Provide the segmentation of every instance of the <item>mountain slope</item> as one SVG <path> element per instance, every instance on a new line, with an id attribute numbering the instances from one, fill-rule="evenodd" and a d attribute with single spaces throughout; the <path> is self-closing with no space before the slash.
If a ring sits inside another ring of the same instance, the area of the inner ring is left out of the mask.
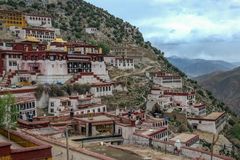
<path id="1" fill-rule="evenodd" d="M 4 1 L 0 1 L 0 8 L 5 9 L 22 11 L 26 13 L 51 15 L 53 18 L 53 26 L 60 29 L 64 39 L 69 40 L 83 40 L 89 43 L 102 44 L 110 48 L 113 46 L 125 46 L 126 44 L 132 46 L 135 50 L 137 47 L 136 56 L 141 57 L 140 64 L 136 67 L 140 72 L 133 71 L 119 72 L 113 70 L 114 74 L 117 74 L 115 78 L 120 76 L 119 80 L 126 84 L 129 92 L 120 92 L 111 97 L 107 97 L 106 101 L 111 107 L 111 100 L 114 110 L 117 106 L 128 107 L 132 107 L 137 105 L 138 109 L 143 103 L 151 85 L 151 81 L 145 76 L 145 72 L 156 71 L 160 70 L 164 72 L 178 73 L 182 76 L 184 84 L 184 91 L 195 89 L 196 93 L 196 97 L 197 101 L 206 104 L 208 114 L 212 111 L 228 111 L 226 107 L 219 101 L 218 101 L 210 94 L 198 85 L 195 81 L 188 79 L 184 73 L 167 61 L 160 49 L 152 47 L 150 42 L 145 42 L 141 33 L 138 28 L 133 26 L 129 23 L 110 14 L 103 9 L 94 6 L 82 0 L 6 0 Z M 85 34 L 84 29 L 86 27 L 95 27 L 99 30 L 99 34 L 93 35 Z M 109 72 L 110 76 L 112 77 L 111 73 Z M 228 114 L 232 114 L 228 112 Z"/>
<path id="2" fill-rule="evenodd" d="M 223 61 L 212 60 L 196 59 L 190 59 L 173 56 L 174 57 L 168 57 L 167 59 L 174 65 L 191 77 L 194 77 L 210 73 L 218 71 L 227 71 L 232 69 L 236 67 L 236 65 Z"/>
<path id="3" fill-rule="evenodd" d="M 233 112 L 240 114 L 240 67 L 237 68 L 230 71 L 224 72 L 220 72 L 204 75 L 196 78 L 200 85 L 212 92 L 214 96 L 215 96 L 222 101 L 228 105 Z"/>
<path id="4" fill-rule="evenodd" d="M 213 110 L 224 110 L 224 107 L 219 108 L 218 105 L 220 102 L 213 104 L 213 99 L 199 86 L 193 81 L 187 78 L 186 75 L 177 68 L 167 61 L 160 49 L 153 48 L 150 42 L 144 42 L 143 35 L 139 31 L 137 27 L 133 26 L 129 23 L 122 20 L 110 14 L 106 11 L 82 0 L 13 0 L 9 0 L 6 2 L 0 2 L 0 8 L 12 10 L 16 10 L 32 14 L 36 14 L 51 15 L 53 18 L 53 24 L 56 28 L 60 28 L 64 38 L 71 40 L 85 40 L 89 42 L 94 41 L 97 43 L 103 43 L 111 48 L 113 46 L 124 46 L 126 43 L 134 48 L 138 48 L 135 52 L 141 59 L 140 63 L 138 66 L 139 70 L 146 68 L 150 66 L 151 70 L 146 71 L 155 71 L 161 69 L 161 71 L 180 74 L 184 80 L 184 89 L 188 90 L 193 88 L 197 90 L 202 94 L 197 95 L 200 100 L 209 106 L 209 112 Z M 99 29 L 100 34 L 93 35 L 89 35 L 85 34 L 84 29 L 86 27 L 95 27 Z M 145 82 L 143 78 L 143 83 Z"/>
<path id="5" fill-rule="evenodd" d="M 26 0 L 11 0 L 4 2 L 0 2 L 2 9 L 19 10 L 31 14 L 50 15 L 53 19 L 53 26 L 61 29 L 62 36 L 69 40 L 80 39 L 89 41 L 94 40 L 105 41 L 111 45 L 124 42 L 132 43 L 140 45 L 144 45 L 144 40 L 142 35 L 139 31 L 138 28 L 125 21 L 110 14 L 106 11 L 82 0 Z M 93 27 L 97 28 L 100 32 L 97 36 L 85 34 L 84 29 L 87 27 Z"/>

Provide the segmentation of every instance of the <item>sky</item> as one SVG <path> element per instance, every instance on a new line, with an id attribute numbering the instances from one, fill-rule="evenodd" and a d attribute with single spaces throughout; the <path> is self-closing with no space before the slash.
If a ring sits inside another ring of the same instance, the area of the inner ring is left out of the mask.
<path id="1" fill-rule="evenodd" d="M 240 0 L 85 0 L 91 3 L 106 10 L 112 14 L 125 20 L 138 27 L 143 34 L 145 41 L 150 41 L 155 46 L 165 52 L 165 56 L 176 56 L 190 58 L 200 58 L 214 60 L 223 60 L 231 62 L 240 62 Z"/>

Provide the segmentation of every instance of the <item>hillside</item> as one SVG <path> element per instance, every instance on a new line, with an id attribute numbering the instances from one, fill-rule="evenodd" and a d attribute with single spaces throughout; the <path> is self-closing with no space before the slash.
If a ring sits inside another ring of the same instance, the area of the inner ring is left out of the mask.
<path id="1" fill-rule="evenodd" d="M 223 61 L 213 60 L 195 59 L 182 58 L 174 56 L 166 58 L 170 61 L 170 62 L 181 70 L 189 76 L 192 77 L 194 77 L 210 73 L 218 71 L 227 71 L 232 69 L 236 67 L 237 65 Z"/>
<path id="2" fill-rule="evenodd" d="M 103 101 L 113 110 L 117 107 L 128 107 L 135 108 L 144 107 L 146 97 L 152 84 L 152 82 L 145 76 L 145 72 L 156 71 L 160 70 L 173 73 L 177 73 L 182 76 L 184 83 L 184 91 L 195 90 L 196 92 L 196 98 L 198 102 L 203 102 L 208 106 L 207 110 L 208 114 L 212 111 L 227 111 L 230 116 L 232 114 L 228 112 L 227 107 L 222 103 L 214 98 L 211 93 L 202 88 L 194 81 L 187 78 L 187 76 L 176 67 L 169 63 L 160 50 L 152 47 L 150 42 L 144 42 L 144 38 L 138 28 L 110 14 L 103 9 L 94 6 L 82 0 L 48 0 L 52 3 L 46 3 L 46 0 L 10 0 L 7 2 L 1 2 L 1 9 L 19 10 L 25 12 L 25 13 L 51 15 L 53 18 L 53 24 L 55 28 L 60 28 L 63 38 L 67 40 L 82 40 L 99 45 L 105 49 L 104 53 L 108 54 L 109 49 L 115 46 L 124 46 L 127 44 L 136 50 L 135 52 L 137 56 L 141 57 L 140 63 L 136 66 L 136 70 L 132 71 L 126 71 L 122 72 L 118 70 L 112 70 L 108 68 L 111 79 L 124 83 L 128 87 L 128 92 L 122 92 L 116 93 L 111 97 L 106 97 Z M 95 27 L 98 29 L 99 33 L 95 35 L 89 35 L 84 32 L 84 27 Z M 227 127 L 231 128 L 231 125 L 227 125 Z"/>
<path id="3" fill-rule="evenodd" d="M 196 78 L 200 85 L 212 92 L 214 96 L 215 96 L 222 101 L 228 105 L 233 112 L 240 114 L 240 105 L 239 107 L 240 101 L 240 68 L 237 68 L 230 71 L 224 72 L 220 72 L 204 75 Z"/>
<path id="4" fill-rule="evenodd" d="M 79 39 L 86 40 L 96 40 L 106 41 L 112 45 L 119 43 L 125 42 L 137 44 L 142 45 L 144 44 L 143 36 L 139 31 L 137 27 L 133 26 L 127 22 L 125 22 L 121 19 L 111 15 L 106 11 L 100 8 L 98 8 L 82 0 L 53 0 L 48 2 L 43 0 L 38 1 L 34 0 L 10 0 L 7 2 L 1 2 L 1 8 L 6 9 L 14 9 L 20 10 L 26 13 L 32 14 L 36 14 L 47 15 L 53 17 L 53 26 L 61 29 L 62 36 L 69 40 Z M 100 31 L 98 36 L 94 36 L 85 34 L 84 29 L 87 27 L 95 27 Z"/>

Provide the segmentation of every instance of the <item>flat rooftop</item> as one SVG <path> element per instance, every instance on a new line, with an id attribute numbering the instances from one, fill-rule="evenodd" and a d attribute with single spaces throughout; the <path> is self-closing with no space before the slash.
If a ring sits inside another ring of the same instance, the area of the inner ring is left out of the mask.
<path id="1" fill-rule="evenodd" d="M 77 118 L 77 119 L 85 121 L 90 121 L 94 122 L 103 121 L 109 121 L 113 120 L 109 117 L 105 115 L 98 115 L 100 116 L 96 116 L 90 117 L 92 116 L 81 118 Z"/>
<path id="2" fill-rule="evenodd" d="M 190 140 L 198 136 L 198 135 L 186 133 L 182 133 L 178 135 L 171 139 L 170 140 L 170 141 L 174 141 L 175 143 L 176 140 L 180 140 L 180 142 L 185 143 L 186 143 Z"/>
<path id="3" fill-rule="evenodd" d="M 225 112 L 213 112 L 208 115 L 204 117 L 188 117 L 188 119 L 192 120 L 196 120 L 211 121 L 216 121 L 217 120 L 225 114 Z"/>
<path id="4" fill-rule="evenodd" d="M 147 136 L 152 136 L 159 133 L 164 131 L 168 129 L 165 127 L 163 127 L 161 128 L 155 129 L 157 128 L 152 129 L 148 129 L 136 130 L 137 133 Z"/>
<path id="5" fill-rule="evenodd" d="M 205 117 L 203 118 L 205 119 L 216 120 L 226 112 L 212 112 L 212 113 L 208 115 Z"/>

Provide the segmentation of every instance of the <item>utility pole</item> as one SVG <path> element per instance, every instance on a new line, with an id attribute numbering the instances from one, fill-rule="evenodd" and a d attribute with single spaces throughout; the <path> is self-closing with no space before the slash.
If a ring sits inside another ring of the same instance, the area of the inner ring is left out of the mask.
<path id="1" fill-rule="evenodd" d="M 67 160 L 69 160 L 69 149 L 68 136 L 68 129 L 67 127 L 65 131 L 66 143 L 66 148 L 67 156 Z"/>
<path id="2" fill-rule="evenodd" d="M 212 143 L 211 148 L 211 160 L 213 160 L 213 156 L 214 146 L 218 140 L 219 139 L 219 135 L 218 134 L 215 140 L 215 135 L 213 135 Z"/>

